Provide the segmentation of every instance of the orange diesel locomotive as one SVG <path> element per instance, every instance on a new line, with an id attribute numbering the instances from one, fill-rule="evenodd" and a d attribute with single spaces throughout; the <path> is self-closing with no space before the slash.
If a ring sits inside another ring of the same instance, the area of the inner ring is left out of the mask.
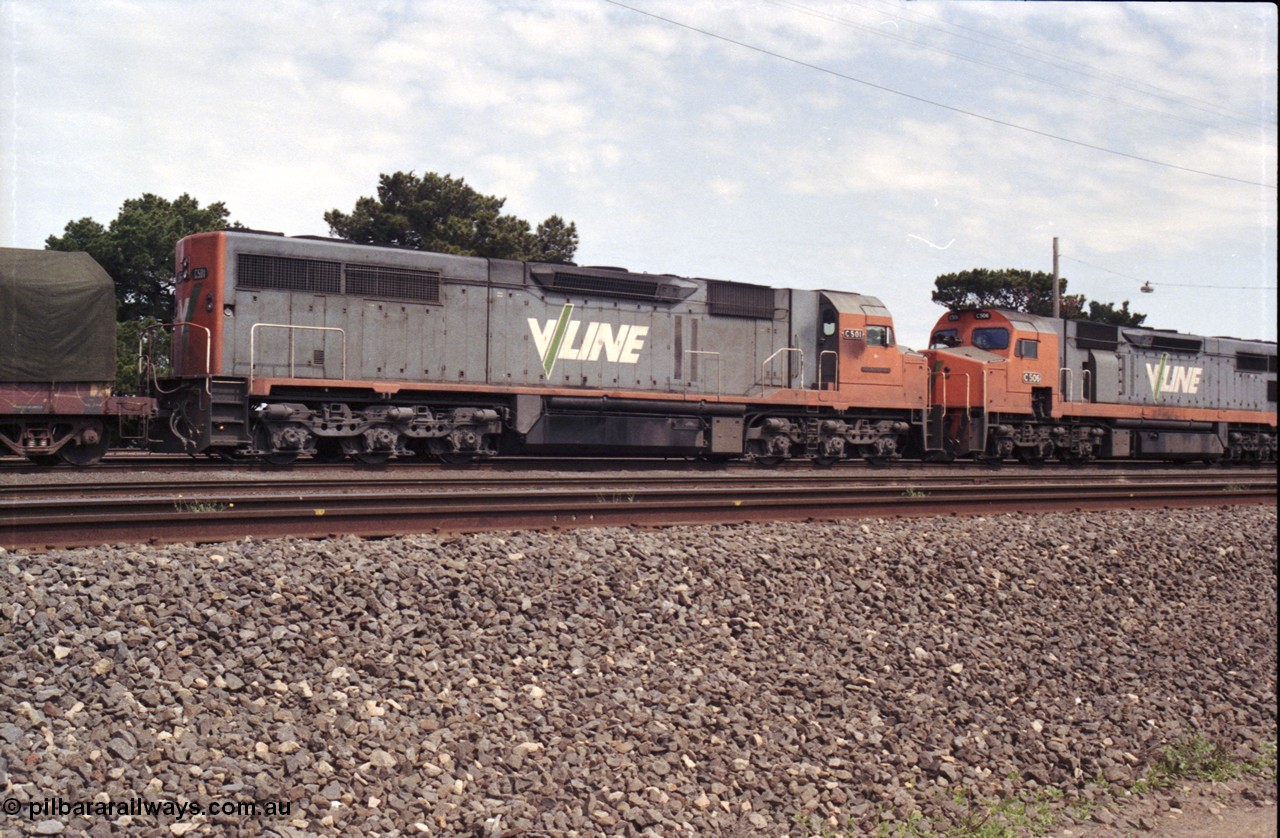
<path id="1" fill-rule="evenodd" d="M 949 311 L 935 325 L 928 350 L 937 433 L 946 455 L 1039 462 L 1051 457 L 1077 463 L 1097 458 L 1272 462 L 1276 455 L 1277 356 L 1275 343 L 1190 335 L 1153 329 L 1120 327 L 1085 321 L 1053 319 L 1004 310 Z"/>
<path id="2" fill-rule="evenodd" d="M 152 382 L 170 431 L 155 442 L 161 449 L 288 462 L 299 456 L 379 462 L 395 457 L 426 456 L 461 463 L 505 453 L 533 454 L 740 457 L 771 464 L 794 457 L 829 462 L 851 457 L 891 459 L 920 444 L 928 412 L 926 358 L 897 344 L 890 313 L 874 297 L 598 268 L 489 259 L 230 230 L 192 236 L 178 243 L 173 377 Z"/>

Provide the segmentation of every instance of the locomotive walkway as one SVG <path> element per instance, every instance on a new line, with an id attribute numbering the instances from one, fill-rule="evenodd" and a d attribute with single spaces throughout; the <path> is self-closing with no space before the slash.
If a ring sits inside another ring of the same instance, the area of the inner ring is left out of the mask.
<path id="1" fill-rule="evenodd" d="M 338 534 L 377 537 L 426 532 L 443 533 L 606 526 L 652 526 L 780 520 L 824 520 L 854 518 L 1275 503 L 1277 487 L 1275 471 L 1247 469 L 1202 470 L 1036 471 L 937 474 L 856 467 L 831 471 L 745 471 L 584 474 L 426 471 L 410 476 L 398 471 L 327 477 L 315 472 L 219 477 L 204 471 L 137 481 L 94 474 L 83 480 L 40 484 L 9 476 L 0 487 L 0 545 L 9 550 L 133 543 L 207 542 L 288 536 L 320 539 Z"/>

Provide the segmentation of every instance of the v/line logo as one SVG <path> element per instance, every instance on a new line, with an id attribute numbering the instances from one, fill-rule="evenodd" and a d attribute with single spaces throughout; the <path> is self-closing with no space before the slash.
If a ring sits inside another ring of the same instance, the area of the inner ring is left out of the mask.
<path id="1" fill-rule="evenodd" d="M 1158 364 L 1146 363 L 1145 365 L 1154 398 L 1158 400 L 1162 393 L 1170 393 L 1197 394 L 1203 373 L 1203 368 L 1168 364 L 1168 353 L 1163 353 Z"/>
<path id="2" fill-rule="evenodd" d="M 536 348 L 540 356 L 544 372 L 549 378 L 557 360 L 598 361 L 602 352 L 608 362 L 631 364 L 637 363 L 650 327 L 628 324 L 618 325 L 616 335 L 613 324 L 595 321 L 587 322 L 580 343 L 577 338 L 583 326 L 582 321 L 572 319 L 573 303 L 565 303 L 557 320 L 540 321 L 529 317 L 528 322 Z"/>

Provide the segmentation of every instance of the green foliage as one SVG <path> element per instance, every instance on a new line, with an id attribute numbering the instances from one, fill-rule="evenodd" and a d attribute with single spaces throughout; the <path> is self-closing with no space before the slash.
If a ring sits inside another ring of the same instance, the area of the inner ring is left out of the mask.
<path id="1" fill-rule="evenodd" d="M 1241 760 L 1225 747 L 1198 734 L 1180 740 L 1166 747 L 1149 767 L 1149 776 L 1126 788 L 1108 783 L 1101 775 L 1089 784 L 1107 793 L 1096 797 L 1070 797 L 1061 789 L 1052 786 L 1021 790 L 1009 796 L 982 797 L 964 788 L 933 789 L 934 802 L 946 799 L 938 814 L 926 818 L 917 808 L 904 813 L 885 803 L 879 806 L 879 820 L 872 833 L 880 838 L 913 838 L 917 836 L 947 836 L 951 838 L 1018 838 L 1053 834 L 1065 814 L 1085 820 L 1099 807 L 1112 808 L 1130 795 L 1173 786 L 1180 780 L 1222 781 L 1250 775 L 1262 776 L 1274 782 L 1276 775 L 1276 744 L 1272 739 L 1259 742 L 1257 756 Z M 850 818 L 840 827 L 816 814 L 796 812 L 792 818 L 807 838 L 848 838 L 869 834 Z M 1021 785 L 1023 779 L 1015 770 L 1008 778 Z"/>
<path id="2" fill-rule="evenodd" d="M 936 277 L 932 300 L 952 310 L 974 308 L 1002 308 L 1043 316 L 1053 316 L 1053 278 L 1051 273 L 1014 269 L 997 270 L 978 268 Z M 1128 301 L 1124 301 L 1118 309 L 1114 304 L 1088 300 L 1086 313 L 1086 296 L 1065 294 L 1069 281 L 1060 277 L 1061 292 L 1060 317 L 1079 318 L 1120 326 L 1140 326 L 1145 320 L 1147 315 L 1130 311 Z"/>
<path id="3" fill-rule="evenodd" d="M 1262 757 L 1253 760 L 1245 761 L 1235 758 L 1224 744 L 1206 739 L 1203 735 L 1197 734 L 1166 746 L 1152 765 L 1148 779 L 1154 787 L 1168 787 L 1183 779 L 1221 782 L 1250 774 L 1275 773 L 1275 743 L 1264 743 Z"/>
<path id="4" fill-rule="evenodd" d="M 123 322 L 149 317 L 164 321 L 173 320 L 172 282 L 175 244 L 179 239 L 196 232 L 241 227 L 238 223 L 228 223 L 228 211 L 223 203 L 217 202 L 202 208 L 196 200 L 185 193 L 172 202 L 147 192 L 139 198 L 125 201 L 116 217 L 107 227 L 89 217 L 67 223 L 62 236 L 50 236 L 46 241 L 46 249 L 61 251 L 86 251 L 112 276 L 116 285 L 117 319 Z"/>
<path id="5" fill-rule="evenodd" d="M 1115 305 L 1090 300 L 1087 320 L 1125 327 L 1135 327 L 1140 326 L 1146 321 L 1146 315 L 1129 311 L 1129 301 L 1125 300 L 1118 309 Z"/>
<path id="6" fill-rule="evenodd" d="M 350 215 L 335 208 L 323 215 L 333 234 L 356 242 L 394 245 L 452 254 L 554 262 L 571 262 L 578 244 L 576 226 L 553 214 L 533 229 L 527 220 L 500 213 L 506 199 L 480 194 L 461 179 L 434 173 L 417 176 L 411 171 L 380 175 L 377 197 L 359 197 Z"/>
<path id="7" fill-rule="evenodd" d="M 935 290 L 932 295 L 933 301 L 952 309 L 979 308 L 1003 308 L 1051 317 L 1053 308 L 1052 274 L 1018 269 L 995 270 L 979 268 L 940 276 L 935 281 Z M 1079 316 L 1084 307 L 1083 295 L 1066 296 L 1067 279 L 1060 279 L 1063 296 L 1061 314 L 1067 317 Z"/>
<path id="8" fill-rule="evenodd" d="M 117 324 L 116 337 L 116 378 L 114 392 L 136 394 L 142 391 L 144 382 L 140 378 L 139 361 L 140 339 L 148 329 L 149 349 L 144 346 L 143 351 L 149 351 L 156 375 L 162 378 L 170 374 L 170 359 L 171 333 L 161 328 L 155 328 L 161 321 L 149 316 L 141 319 L 125 321 Z"/>

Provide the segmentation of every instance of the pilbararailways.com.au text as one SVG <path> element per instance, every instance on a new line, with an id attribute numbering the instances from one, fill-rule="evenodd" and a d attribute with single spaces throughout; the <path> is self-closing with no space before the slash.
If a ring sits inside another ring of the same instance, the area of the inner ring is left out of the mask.
<path id="1" fill-rule="evenodd" d="M 7 798 L 0 802 L 0 811 L 9 816 L 23 815 L 32 820 L 69 817 L 118 818 L 123 816 L 156 818 L 162 816 L 181 820 L 193 816 L 205 815 L 209 816 L 228 815 L 244 818 L 289 816 L 291 812 L 291 801 L 250 801 L 216 800 L 204 805 L 195 801 L 149 800 L 138 797 L 112 801 L 52 797 L 39 800 L 20 801 L 16 798 Z"/>

